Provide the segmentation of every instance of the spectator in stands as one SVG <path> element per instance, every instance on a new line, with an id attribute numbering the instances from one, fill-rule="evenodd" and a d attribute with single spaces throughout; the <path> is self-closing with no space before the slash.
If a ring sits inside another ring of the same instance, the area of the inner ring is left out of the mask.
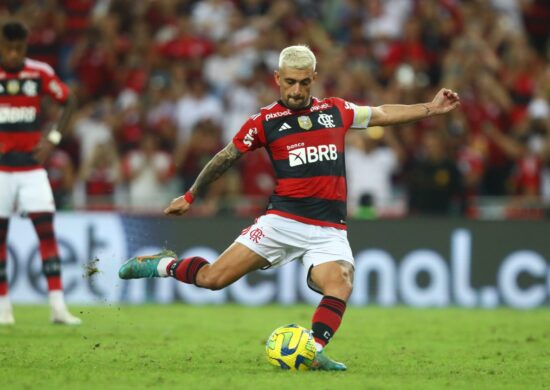
<path id="1" fill-rule="evenodd" d="M 171 81 L 169 73 L 165 72 L 160 72 L 150 77 L 145 93 L 146 98 L 143 103 L 145 127 L 150 131 L 154 132 L 158 136 L 161 149 L 169 152 L 173 152 L 177 143 L 177 128 L 175 118 L 175 112 L 174 91 L 171 85 Z"/>
<path id="2" fill-rule="evenodd" d="M 83 162 L 79 175 L 80 184 L 84 193 L 84 203 L 88 209 L 99 210 L 109 210 L 115 207 L 116 195 L 121 178 L 121 170 L 120 163 L 116 146 L 113 141 L 108 141 L 96 145 L 93 150 L 89 158 Z"/>
<path id="3" fill-rule="evenodd" d="M 172 198 L 171 189 L 169 185 L 174 172 L 174 167 L 171 155 L 160 149 L 158 135 L 147 131 L 141 139 L 140 148 L 129 152 L 124 158 L 122 165 L 124 178 L 128 186 L 129 204 L 134 210 L 143 211 L 159 211 L 167 201 Z"/>
<path id="4" fill-rule="evenodd" d="M 236 83 L 241 71 L 242 66 L 241 64 L 242 60 L 229 40 L 224 39 L 219 41 L 216 47 L 216 52 L 211 56 L 205 60 L 204 69 L 204 75 L 205 79 L 213 89 L 217 96 L 223 96 L 226 90 L 231 90 Z"/>
<path id="5" fill-rule="evenodd" d="M 410 213 L 414 215 L 424 214 L 445 216 L 454 215 L 460 215 L 463 211 L 463 202 L 462 177 L 456 164 L 449 152 L 445 137 L 440 131 L 432 130 L 425 133 L 422 139 L 422 149 L 412 163 L 408 175 L 408 204 Z"/>
<path id="6" fill-rule="evenodd" d="M 175 155 L 175 163 L 178 174 L 181 180 L 182 188 L 187 188 L 197 177 L 200 172 L 206 164 L 222 147 L 221 130 L 217 124 L 207 119 L 197 122 L 188 141 L 181 144 Z M 217 212 L 220 206 L 220 200 L 226 191 L 229 182 L 234 181 L 234 175 L 229 174 L 227 179 L 222 178 L 208 188 L 208 192 L 200 196 L 204 201 L 204 207 L 198 211 L 209 215 Z"/>
<path id="7" fill-rule="evenodd" d="M 188 141 L 191 135 L 192 130 L 196 124 L 203 120 L 209 120 L 218 125 L 222 123 L 223 113 L 223 107 L 220 99 L 210 92 L 208 85 L 200 76 L 189 80 L 189 88 L 177 102 L 175 114 L 178 127 L 178 141 L 184 143 Z"/>
<path id="8" fill-rule="evenodd" d="M 547 103 L 541 99 L 535 99 L 530 104 L 526 117 L 513 128 L 513 132 L 509 135 L 498 131 L 493 125 L 487 124 L 486 133 L 503 151 L 515 164 L 510 183 L 511 194 L 519 196 L 528 201 L 539 199 L 542 194 L 544 176 L 544 167 L 548 162 L 548 153 L 550 126 L 548 119 L 550 109 Z"/>
<path id="9" fill-rule="evenodd" d="M 393 177 L 399 168 L 404 158 L 404 152 L 391 127 L 373 127 L 364 132 L 350 133 L 347 137 L 348 147 L 346 153 L 346 166 L 348 181 L 348 213 L 352 216 L 356 215 L 361 206 L 373 206 L 378 214 L 383 213 L 394 203 L 394 191 L 392 181 Z M 372 204 L 363 204 L 367 198 Z"/>
<path id="10" fill-rule="evenodd" d="M 108 99 L 101 101 L 89 103 L 82 107 L 76 115 L 73 124 L 73 134 L 80 146 L 80 152 L 79 161 L 82 163 L 90 160 L 92 154 L 98 144 L 103 144 L 107 143 L 113 139 L 113 134 L 114 116 L 112 112 L 112 102 Z"/>
<path id="11" fill-rule="evenodd" d="M 78 86 L 77 93 L 80 101 L 97 100 L 104 96 L 112 96 L 114 92 L 114 83 L 116 64 L 116 59 L 112 44 L 105 37 L 100 29 L 96 27 L 92 27 L 87 32 L 77 43 L 71 54 L 70 63 L 71 68 L 78 80 Z"/>
<path id="12" fill-rule="evenodd" d="M 125 89 L 118 97 L 115 107 L 119 113 L 114 118 L 114 132 L 117 142 L 119 152 L 124 153 L 134 149 L 138 148 L 144 133 L 142 104 L 137 93 L 130 89 Z"/>
<path id="13" fill-rule="evenodd" d="M 62 30 L 62 16 L 55 10 L 53 2 L 45 2 L 41 4 L 35 3 L 36 4 L 29 3 L 25 8 L 25 18 L 32 22 L 29 27 L 31 32 L 28 38 L 28 52 L 30 57 L 47 63 L 57 70 L 59 64 L 58 51 L 59 53 Z"/>

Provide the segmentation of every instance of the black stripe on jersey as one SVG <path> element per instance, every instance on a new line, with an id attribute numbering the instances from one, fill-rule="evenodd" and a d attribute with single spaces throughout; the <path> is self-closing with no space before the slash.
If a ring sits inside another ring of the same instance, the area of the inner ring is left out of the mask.
<path id="1" fill-rule="evenodd" d="M 301 160 L 300 158 L 301 165 L 290 166 L 290 159 L 278 160 L 272 160 L 277 178 L 306 178 L 320 176 L 345 176 L 345 161 L 343 153 L 337 153 L 337 160 L 330 160 L 318 161 L 310 163 L 302 160 L 308 158 L 303 155 Z"/>
<path id="2" fill-rule="evenodd" d="M 6 133 L 25 132 L 34 132 L 41 131 L 40 121 L 38 117 L 34 122 L 27 122 L 5 123 L 0 123 L 0 132 Z"/>
<path id="3" fill-rule="evenodd" d="M 38 164 L 37 160 L 33 156 L 33 152 L 21 152 L 11 151 L 7 153 L 0 155 L 0 166 L 17 167 L 21 167 L 34 166 Z"/>
<path id="4" fill-rule="evenodd" d="M 266 137 L 267 143 L 271 143 L 282 137 L 292 134 L 334 128 L 341 128 L 343 125 L 343 121 L 339 111 L 336 106 L 320 111 L 293 115 L 262 122 Z"/>
<path id="5" fill-rule="evenodd" d="M 344 224 L 346 215 L 346 202 L 335 200 L 329 200 L 317 198 L 294 198 L 271 195 L 267 210 L 277 210 L 302 217 L 316 220 L 332 222 L 336 224 Z"/>
<path id="6" fill-rule="evenodd" d="M 0 97 L 25 96 L 33 97 L 41 95 L 42 87 L 42 78 L 9 78 L 0 80 Z"/>

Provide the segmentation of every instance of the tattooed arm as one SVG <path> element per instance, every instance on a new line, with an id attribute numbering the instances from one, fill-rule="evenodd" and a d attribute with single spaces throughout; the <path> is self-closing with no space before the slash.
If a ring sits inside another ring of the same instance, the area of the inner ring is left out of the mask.
<path id="1" fill-rule="evenodd" d="M 439 91 L 431 102 L 418 104 L 408 105 L 388 104 L 376 107 L 372 107 L 372 111 L 369 126 L 382 126 L 398 124 L 414 121 L 436 115 L 444 114 L 456 108 L 460 103 L 460 99 L 457 93 L 444 88 Z"/>
<path id="2" fill-rule="evenodd" d="M 231 141 L 227 146 L 215 155 L 206 165 L 202 170 L 194 183 L 189 190 L 192 197 L 194 197 L 202 190 L 217 179 L 229 169 L 242 155 L 242 154 Z M 163 212 L 168 215 L 181 215 L 188 211 L 190 207 L 190 203 L 186 200 L 184 196 L 180 196 L 180 197 L 173 199 L 171 203 Z"/>

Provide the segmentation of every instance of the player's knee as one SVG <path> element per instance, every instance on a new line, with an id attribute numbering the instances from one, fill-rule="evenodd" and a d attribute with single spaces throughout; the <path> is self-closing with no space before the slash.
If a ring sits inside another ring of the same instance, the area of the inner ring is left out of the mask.
<path id="1" fill-rule="evenodd" d="M 342 280 L 337 287 L 342 297 L 345 297 L 345 300 L 347 300 L 351 294 L 353 289 L 353 285 L 351 279 L 343 279 Z"/>
<path id="2" fill-rule="evenodd" d="M 347 301 L 352 292 L 353 288 L 353 267 L 340 267 L 339 272 L 335 272 L 332 276 L 330 281 L 327 285 L 324 294 L 334 296 Z"/>
<path id="3" fill-rule="evenodd" d="M 353 267 L 350 265 L 345 264 L 347 265 L 340 265 L 339 270 L 333 274 L 333 277 L 336 282 L 346 286 L 352 287 L 353 279 Z"/>
<path id="4" fill-rule="evenodd" d="M 325 289 L 323 293 L 325 295 L 332 296 L 340 299 L 344 301 L 348 300 L 352 292 L 352 285 L 346 282 L 346 283 L 342 282 L 344 283 L 336 284 L 332 285 Z"/>

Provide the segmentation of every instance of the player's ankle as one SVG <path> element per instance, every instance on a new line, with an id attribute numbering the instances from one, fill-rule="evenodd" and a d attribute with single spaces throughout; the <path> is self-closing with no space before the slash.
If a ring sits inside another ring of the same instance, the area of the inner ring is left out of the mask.
<path id="1" fill-rule="evenodd" d="M 322 352 L 324 348 L 324 345 L 318 342 L 315 342 L 316 350 L 318 352 Z"/>
<path id="2" fill-rule="evenodd" d="M 177 260 L 177 259 L 169 257 L 165 257 L 165 258 L 160 259 L 158 264 L 157 267 L 157 271 L 159 275 L 159 277 L 166 277 L 170 276 L 169 272 L 170 268 Z"/>
<path id="3" fill-rule="evenodd" d="M 52 309 L 58 311 L 66 310 L 66 306 L 63 291 L 61 290 L 51 290 L 48 294 L 49 302 Z"/>

